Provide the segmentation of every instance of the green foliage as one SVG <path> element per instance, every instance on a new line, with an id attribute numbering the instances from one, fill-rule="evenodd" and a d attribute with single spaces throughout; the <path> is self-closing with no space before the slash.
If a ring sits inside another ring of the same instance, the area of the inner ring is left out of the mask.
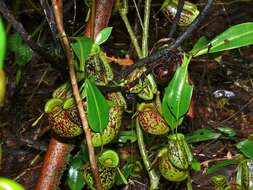
<path id="1" fill-rule="evenodd" d="M 209 40 L 208 41 L 207 37 L 203 36 L 202 37 L 201 36 L 195 44 L 191 51 L 189 53 L 193 55 L 195 55 L 201 50 L 208 46 Z"/>
<path id="2" fill-rule="evenodd" d="M 18 33 L 14 33 L 8 37 L 8 49 L 14 53 L 15 57 L 15 64 L 21 66 L 25 65 L 31 60 L 33 52 L 31 48 L 26 44 L 23 41 L 21 37 Z"/>
<path id="3" fill-rule="evenodd" d="M 85 69 L 85 62 L 89 55 L 91 51 L 93 44 L 92 40 L 89 38 L 83 37 L 74 38 L 76 39 L 76 42 L 71 44 L 73 50 L 77 57 L 78 57 L 80 65 L 78 68 L 80 71 L 84 71 Z"/>
<path id="4" fill-rule="evenodd" d="M 189 83 L 188 80 L 188 65 L 191 59 L 184 56 L 183 63 L 177 70 L 165 91 L 165 94 L 163 98 L 162 105 L 162 112 L 167 122 L 170 126 L 173 129 L 177 127 L 181 124 L 184 114 L 188 111 L 192 94 L 193 88 Z"/>
<path id="5" fill-rule="evenodd" d="M 196 171 L 200 171 L 201 169 L 201 164 L 198 160 L 194 158 L 191 164 L 191 168 Z"/>
<path id="6" fill-rule="evenodd" d="M 246 22 L 248 23 L 244 23 L 233 26 L 226 30 L 222 33 L 209 42 L 204 48 L 198 51 L 193 51 L 192 49 L 192 53 L 197 53 L 193 55 L 195 56 L 194 57 L 208 53 L 220 52 L 221 51 L 238 48 L 245 46 L 252 45 L 253 43 L 253 22 Z"/>
<path id="7" fill-rule="evenodd" d="M 112 27 L 108 27 L 103 29 L 98 33 L 98 34 L 95 40 L 95 43 L 98 45 L 100 45 L 106 41 L 107 41 L 107 40 L 109 37 L 112 31 Z"/>
<path id="8" fill-rule="evenodd" d="M 3 67 L 5 54 L 6 39 L 4 26 L 0 15 L 0 43 L 1 41 L 0 46 L 0 71 Z"/>
<path id="9" fill-rule="evenodd" d="M 25 188 L 23 187 L 18 183 L 10 179 L 6 178 L 0 177 L 0 189 L 3 190 L 25 190 Z"/>
<path id="10" fill-rule="evenodd" d="M 236 144 L 236 146 L 243 154 L 245 156 L 248 158 L 253 159 L 253 142 L 251 140 L 245 139 L 247 140 L 244 140 Z"/>
<path id="11" fill-rule="evenodd" d="M 101 133 L 107 126 L 109 119 L 109 107 L 106 100 L 102 94 L 96 86 L 94 82 L 93 82 L 88 79 L 86 79 L 85 84 L 85 90 L 87 94 L 87 107 L 88 119 L 91 129 L 95 132 Z"/>
<path id="12" fill-rule="evenodd" d="M 82 190 L 85 184 L 83 177 L 83 167 L 85 163 L 85 162 L 89 161 L 88 154 L 88 152 L 86 144 L 83 142 L 82 144 L 81 142 L 80 151 L 73 157 L 75 158 L 70 161 L 70 165 L 68 170 L 67 181 L 70 190 Z"/>
<path id="13" fill-rule="evenodd" d="M 236 136 L 236 132 L 231 128 L 227 127 L 217 127 L 219 128 L 215 128 L 218 130 L 225 135 L 226 135 L 230 138 L 235 137 Z"/>
<path id="14" fill-rule="evenodd" d="M 217 133 L 212 130 L 207 128 L 202 128 L 204 129 L 199 129 L 189 134 L 186 134 L 186 141 L 189 143 L 195 143 L 205 141 L 219 139 L 217 138 L 221 137 L 221 133 Z"/>
<path id="15" fill-rule="evenodd" d="M 130 130 L 132 131 L 120 131 L 118 135 L 118 142 L 120 143 L 124 143 L 124 144 L 128 142 L 129 140 L 132 144 L 133 143 L 137 140 L 137 136 L 134 130 Z"/>
<path id="16" fill-rule="evenodd" d="M 84 164 L 80 157 L 75 158 L 70 164 L 70 167 L 68 171 L 67 182 L 70 189 L 71 190 L 82 190 L 85 184 L 83 177 L 82 170 Z"/>
<path id="17" fill-rule="evenodd" d="M 217 170 L 225 168 L 227 166 L 238 164 L 238 161 L 236 160 L 230 159 L 232 160 L 225 160 L 214 164 L 210 167 L 208 168 L 207 173 L 210 174 L 216 172 Z"/>

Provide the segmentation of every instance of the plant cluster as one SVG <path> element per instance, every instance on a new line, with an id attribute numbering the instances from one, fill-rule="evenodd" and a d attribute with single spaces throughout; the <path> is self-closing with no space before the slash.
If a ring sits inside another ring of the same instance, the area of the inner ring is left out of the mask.
<path id="1" fill-rule="evenodd" d="M 200 162 L 192 154 L 191 147 L 192 143 L 216 139 L 222 136 L 234 137 L 233 131 L 226 128 L 220 128 L 218 132 L 207 129 L 201 129 L 185 135 L 180 128 L 187 125 L 184 121 L 191 105 L 194 87 L 191 83 L 188 68 L 192 58 L 247 46 L 253 44 L 253 23 L 249 22 L 232 26 L 211 40 L 201 36 L 190 51 L 185 51 L 181 48 L 175 48 L 170 44 L 159 48 L 159 52 L 167 52 L 162 64 L 157 61 L 150 64 L 139 64 L 128 61 L 131 65 L 117 77 L 109 61 L 123 61 L 108 57 L 102 46 L 109 38 L 113 29 L 112 27 L 105 28 L 98 33 L 94 40 L 87 37 L 72 37 L 71 47 L 73 58 L 82 105 L 87 115 L 92 144 L 95 150 L 99 176 L 103 189 L 110 189 L 114 186 L 128 185 L 131 180 L 142 176 L 145 172 L 149 178 L 149 190 L 159 189 L 160 176 L 174 184 L 185 182 L 188 190 L 192 189 L 191 180 L 191 170 L 200 171 Z M 56 136 L 66 139 L 82 139 L 84 132 L 77 107 L 77 103 L 74 99 L 71 82 L 67 81 L 52 92 L 52 98 L 46 102 L 44 109 L 48 119 L 49 125 Z M 231 164 L 238 164 L 236 184 L 229 183 L 225 176 L 212 176 L 212 182 L 216 190 L 223 189 L 231 189 L 233 185 L 246 190 L 253 188 L 252 174 L 253 154 L 251 149 L 253 145 L 252 140 L 244 140 L 235 145 L 245 156 L 223 161 L 209 169 L 209 173 Z M 69 156 L 67 183 L 71 190 L 82 190 L 85 185 L 90 189 L 95 190 L 97 185 L 93 177 L 92 166 L 89 161 L 87 144 L 81 141 L 77 153 Z M 138 40 L 127 17 L 128 11 L 127 0 L 117 0 L 115 5 L 126 27 L 138 58 L 142 61 L 149 58 L 148 40 L 151 0 L 145 0 L 143 22 L 140 20 L 143 31 L 142 36 L 142 46 L 139 45 Z M 187 1 L 182 4 L 176 0 L 166 0 L 160 9 L 172 22 L 184 27 L 193 24 L 201 15 L 196 5 Z M 18 66 L 21 67 L 31 60 L 32 50 L 24 43 L 18 33 L 9 37 L 9 50 L 13 52 Z M 127 155 L 124 160 L 120 160 L 117 150 L 110 143 L 118 144 L 122 146 L 132 143 L 138 144 L 139 156 Z M 0 104 L 4 93 L 1 76 L 3 57 L 0 53 Z M 125 97 L 134 96 L 136 101 L 131 102 Z M 127 123 L 123 119 L 127 114 L 131 121 Z M 0 21 L 0 41 L 3 34 Z M 152 142 L 161 142 L 157 145 L 152 145 Z M 3 48 L 1 45 L 0 52 Z"/>

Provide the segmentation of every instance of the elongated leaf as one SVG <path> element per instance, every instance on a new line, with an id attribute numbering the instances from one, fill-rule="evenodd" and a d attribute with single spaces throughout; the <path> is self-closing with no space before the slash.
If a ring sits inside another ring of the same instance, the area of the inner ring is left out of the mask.
<path id="1" fill-rule="evenodd" d="M 190 59 L 185 56 L 184 55 L 183 63 L 177 70 L 165 91 L 165 94 L 163 98 L 162 105 L 162 109 L 163 115 L 168 123 L 172 129 L 176 128 L 181 122 L 184 115 L 188 111 L 192 94 L 193 88 L 188 82 L 188 66 Z"/>
<path id="2" fill-rule="evenodd" d="M 98 34 L 96 38 L 95 43 L 98 45 L 100 45 L 106 41 L 109 37 L 112 31 L 112 27 L 108 27 L 103 29 L 98 33 Z"/>
<path id="3" fill-rule="evenodd" d="M 200 51 L 195 55 L 194 54 L 195 57 L 201 55 L 208 53 L 206 52 L 212 53 L 241 47 L 251 45 L 253 44 L 253 22 L 246 22 L 248 23 L 244 23 L 236 25 L 231 27 L 215 38 L 209 43 L 208 47 L 207 47 Z"/>
<path id="4" fill-rule="evenodd" d="M 89 53 L 90 54 L 92 47 L 93 44 L 91 39 L 89 38 L 82 37 L 78 37 L 77 39 L 76 37 L 76 42 L 71 44 L 72 48 L 79 60 L 80 64 L 79 69 L 80 71 L 84 71 L 85 69 L 85 62 L 88 57 Z"/>
<path id="5" fill-rule="evenodd" d="M 3 67 L 4 62 L 4 58 L 6 49 L 5 45 L 6 47 L 6 37 L 3 22 L 2 24 L 2 20 L 0 16 L 0 43 L 1 41 L 0 46 L 0 71 Z"/>
<path id="6" fill-rule="evenodd" d="M 246 139 L 246 140 L 240 142 L 236 144 L 236 147 L 247 157 L 251 159 L 253 159 L 253 142 L 250 140 Z"/>
<path id="7" fill-rule="evenodd" d="M 218 130 L 229 137 L 235 137 L 236 135 L 236 131 L 235 133 L 234 129 L 227 127 L 218 127 L 217 130 Z"/>
<path id="8" fill-rule="evenodd" d="M 178 126 L 182 123 L 182 119 L 178 120 L 176 118 L 174 114 L 173 114 L 171 109 L 169 109 L 169 105 L 164 101 L 162 103 L 162 112 L 164 117 L 168 124 L 172 129 L 176 128 L 176 126 Z M 166 93 L 165 94 L 166 96 Z"/>
<path id="9" fill-rule="evenodd" d="M 107 126 L 109 118 L 109 107 L 106 101 L 106 100 L 102 94 L 96 86 L 94 82 L 93 82 L 88 79 L 87 78 L 85 82 L 85 86 L 87 97 L 87 106 L 88 118 L 89 124 L 91 128 L 94 132 L 102 132 Z"/>
<path id="10" fill-rule="evenodd" d="M 217 133 L 212 130 L 211 130 L 207 128 L 203 128 L 205 129 L 200 129 L 195 131 L 192 133 L 186 135 L 186 141 L 189 143 L 195 143 L 205 141 L 217 139 L 221 136 L 221 133 Z"/>
<path id="11" fill-rule="evenodd" d="M 222 169 L 228 166 L 238 164 L 238 161 L 236 160 L 225 160 L 220 162 L 219 162 L 215 164 L 208 168 L 207 173 L 209 174 L 215 172 L 220 169 Z"/>
<path id="12" fill-rule="evenodd" d="M 190 52 L 193 56 L 194 55 L 198 53 L 198 51 L 202 50 L 203 49 L 208 46 L 209 40 L 208 41 L 207 37 L 203 36 L 199 38 L 197 42 L 196 42 L 194 46 Z"/>
<path id="13" fill-rule="evenodd" d="M 70 189 L 71 190 L 82 190 L 85 184 L 83 178 L 83 173 L 82 175 L 83 169 L 82 171 L 84 163 L 82 162 L 81 157 L 77 157 L 77 158 L 73 160 L 70 164 L 70 167 L 68 171 L 67 182 Z"/>

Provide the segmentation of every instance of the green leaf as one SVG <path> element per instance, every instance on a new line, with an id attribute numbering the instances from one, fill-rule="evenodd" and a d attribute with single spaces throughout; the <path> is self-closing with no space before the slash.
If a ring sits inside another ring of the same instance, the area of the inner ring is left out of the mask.
<path id="1" fill-rule="evenodd" d="M 18 47 L 16 52 L 15 55 L 15 61 L 14 63 L 21 66 L 26 64 L 31 60 L 33 51 L 32 52 L 31 48 L 26 45 L 23 45 Z"/>
<path id="2" fill-rule="evenodd" d="M 194 57 L 208 53 L 212 53 L 241 47 L 251 45 L 253 44 L 253 22 L 246 22 L 248 23 L 244 23 L 236 25 L 235 25 L 226 30 L 222 33 L 213 39 L 208 45 L 208 47 L 206 47 L 193 56 L 196 56 Z"/>
<path id="3" fill-rule="evenodd" d="M 236 135 L 236 133 L 232 128 L 228 127 L 217 127 L 219 128 L 215 128 L 218 130 L 229 137 L 235 137 Z"/>
<path id="4" fill-rule="evenodd" d="M 22 38 L 19 33 L 14 33 L 8 37 L 8 49 L 13 52 L 14 52 L 15 56 L 15 61 L 14 63 L 21 66 L 26 64 L 31 60 L 33 53 L 32 49 L 26 44 L 23 42 Z"/>
<path id="5" fill-rule="evenodd" d="M 83 83 L 79 90 L 80 91 L 80 95 L 82 100 L 86 98 L 87 97 L 86 88 L 85 89 L 86 84 L 85 86 L 86 83 Z"/>
<path id="6" fill-rule="evenodd" d="M 121 143 L 127 143 L 129 140 L 132 144 L 133 143 L 137 140 L 137 136 L 134 130 L 130 130 L 132 131 L 120 131 L 118 135 L 118 142 Z"/>
<path id="7" fill-rule="evenodd" d="M 185 135 L 187 143 L 195 143 L 205 141 L 217 139 L 221 136 L 221 133 L 217 133 L 212 130 L 211 130 L 207 128 L 205 128 L 197 130 L 192 133 L 188 134 Z"/>
<path id="8" fill-rule="evenodd" d="M 0 189 L 3 190 L 25 190 L 25 188 L 21 185 L 15 181 L 7 178 L 1 177 L 0 178 Z"/>
<path id="9" fill-rule="evenodd" d="M 188 111 L 190 104 L 193 88 L 188 82 L 188 65 L 191 59 L 184 56 L 183 63 L 177 70 L 165 91 L 165 94 L 163 98 L 162 105 L 162 111 L 163 115 L 168 123 L 172 129 L 176 128 L 177 126 L 181 124 L 184 114 Z"/>
<path id="10" fill-rule="evenodd" d="M 82 190 L 85 184 L 84 180 L 83 179 L 83 167 L 84 163 L 82 162 L 81 157 L 77 157 L 77 158 L 73 160 L 70 164 L 70 167 L 68 171 L 67 182 L 70 189 L 71 190 Z"/>
<path id="11" fill-rule="evenodd" d="M 202 48 L 203 49 L 208 46 L 209 40 L 208 41 L 207 37 L 203 36 L 199 38 L 197 42 L 196 42 L 194 46 L 190 52 L 193 56 L 194 55 L 198 53 L 198 50 L 199 52 Z"/>
<path id="12" fill-rule="evenodd" d="M 90 38 L 82 37 L 77 37 L 75 43 L 71 43 L 72 48 L 77 57 L 78 57 L 80 65 L 78 69 L 81 71 L 84 71 L 85 69 L 85 62 L 89 55 L 91 51 L 93 43 L 91 39 Z"/>
<path id="13" fill-rule="evenodd" d="M 246 139 L 246 140 L 240 142 L 236 144 L 236 147 L 248 158 L 253 159 L 253 142 L 250 140 Z"/>
<path id="14" fill-rule="evenodd" d="M 95 132 L 101 133 L 107 126 L 109 118 L 109 107 L 106 100 L 102 94 L 96 86 L 94 82 L 93 82 L 88 79 L 87 78 L 85 82 L 85 86 L 87 97 L 87 107 L 88 119 L 91 129 Z"/>
<path id="15" fill-rule="evenodd" d="M 201 163 L 195 158 L 194 158 L 191 164 L 191 168 L 196 171 L 200 171 L 201 169 Z"/>
<path id="16" fill-rule="evenodd" d="M 3 67 L 5 54 L 6 49 L 5 45 L 6 47 L 6 36 L 4 27 L 1 17 L 0 18 L 0 43 L 1 41 L 0 46 L 0 71 Z"/>
<path id="17" fill-rule="evenodd" d="M 212 165 L 212 166 L 208 168 L 207 173 L 208 174 L 215 172 L 220 169 L 222 169 L 228 166 L 238 164 L 238 161 L 236 160 L 230 159 L 232 160 L 225 160 Z"/>
<path id="18" fill-rule="evenodd" d="M 125 164 L 121 170 L 123 171 L 121 171 L 124 177 L 124 178 L 128 179 L 130 175 L 130 169 L 128 164 Z M 121 185 L 125 184 L 121 176 L 120 175 L 116 175 L 116 179 L 115 182 L 116 180 L 116 185 Z"/>
<path id="19" fill-rule="evenodd" d="M 98 33 L 98 34 L 95 40 L 95 43 L 98 45 L 100 45 L 106 41 L 109 37 L 112 31 L 112 27 L 108 27 L 103 29 Z"/>
<path id="20" fill-rule="evenodd" d="M 20 33 L 15 32 L 17 33 L 14 33 L 8 36 L 8 49 L 13 52 L 16 52 L 18 48 L 18 47 L 22 46 L 22 37 L 18 34 Z"/>
<path id="21" fill-rule="evenodd" d="M 88 148 L 86 143 L 84 143 L 84 140 L 81 144 L 80 149 L 80 151 L 77 156 L 78 157 L 85 163 L 85 162 L 89 161 Z"/>

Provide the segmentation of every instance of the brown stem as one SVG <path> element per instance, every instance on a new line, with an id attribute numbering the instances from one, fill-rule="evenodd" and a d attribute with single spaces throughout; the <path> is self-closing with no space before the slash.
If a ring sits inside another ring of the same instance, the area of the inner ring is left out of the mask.
<path id="1" fill-rule="evenodd" d="M 61 176 L 65 168 L 67 161 L 67 156 L 71 149 L 71 147 L 69 144 L 65 144 L 59 141 L 52 137 L 49 144 L 47 152 L 44 159 L 43 165 L 41 169 L 39 178 L 37 182 L 35 190 L 55 190 L 57 189 L 60 182 Z"/>
<path id="2" fill-rule="evenodd" d="M 94 25 L 94 36 L 97 36 L 98 32 L 102 29 L 107 26 L 110 18 L 113 4 L 113 0 L 96 0 L 96 9 L 95 13 L 96 15 Z M 93 20 L 89 19 L 86 29 L 84 33 L 84 35 L 88 37 L 93 37 L 91 36 L 92 24 L 93 26 L 92 21 Z"/>
<path id="3" fill-rule="evenodd" d="M 94 42 L 95 40 L 95 35 L 94 31 L 95 25 L 96 11 L 96 0 L 92 0 L 91 16 L 90 21 L 91 19 L 91 28 L 90 26 L 91 33 L 91 37 Z"/>
<path id="4" fill-rule="evenodd" d="M 38 181 L 36 185 L 36 190 L 54 190 L 58 188 L 58 184 L 60 183 L 61 176 L 65 168 L 67 161 L 66 159 L 72 147 L 68 144 L 63 143 L 59 141 L 52 137 L 48 146 L 47 152 L 45 156 L 45 157 Z M 98 7 L 95 11 L 101 12 L 97 14 L 102 16 L 100 17 L 96 16 L 95 33 L 96 34 L 103 28 L 107 26 L 111 13 L 113 2 L 113 0 L 107 0 L 110 2 L 106 2 L 105 0 L 97 0 L 97 3 Z M 88 26 L 85 33 L 86 33 L 87 37 L 90 37 L 89 30 L 90 32 L 89 23 L 88 25 Z M 98 23 L 97 19 L 99 19 Z M 91 21 L 88 22 L 90 23 Z"/>
<path id="5" fill-rule="evenodd" d="M 84 129 L 87 145 L 88 146 L 89 158 L 95 183 L 98 190 L 103 190 L 100 180 L 95 155 L 94 148 L 92 144 L 90 127 L 89 129 L 86 115 L 79 92 L 75 71 L 74 65 L 73 56 L 69 41 L 66 34 L 63 26 L 62 5 L 62 1 L 60 0 L 53 0 L 52 2 L 53 6 L 54 14 L 56 21 L 58 31 L 60 35 L 60 39 L 62 43 L 65 50 L 66 55 L 69 69 L 69 74 L 72 87 L 73 93 L 77 106 L 82 125 L 83 129 Z"/>

